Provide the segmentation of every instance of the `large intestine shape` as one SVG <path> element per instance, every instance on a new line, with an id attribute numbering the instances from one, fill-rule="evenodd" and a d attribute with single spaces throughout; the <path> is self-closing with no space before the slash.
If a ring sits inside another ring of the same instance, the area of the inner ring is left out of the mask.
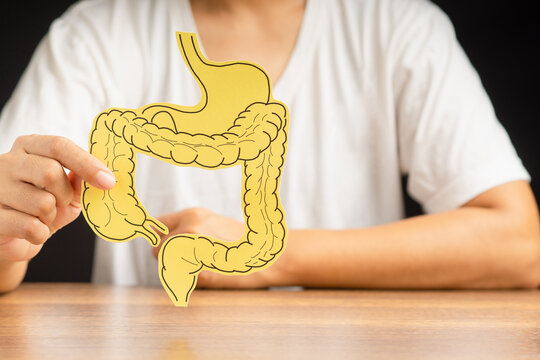
<path id="1" fill-rule="evenodd" d="M 151 104 L 137 109 L 109 108 L 95 118 L 89 138 L 89 152 L 105 163 L 115 174 L 117 182 L 112 190 L 103 191 L 84 182 L 82 194 L 83 214 L 95 233 L 103 239 L 115 242 L 125 242 L 137 237 L 144 237 L 154 246 L 158 246 L 160 238 L 156 232 L 168 233 L 167 227 L 149 215 L 137 196 L 134 180 L 137 153 L 142 153 L 177 166 L 191 166 L 207 169 L 219 169 L 238 165 L 242 166 L 242 199 L 245 228 L 243 237 L 231 243 L 204 235 L 182 234 L 170 237 L 163 243 L 158 256 L 159 275 L 164 288 L 176 306 L 187 306 L 190 296 L 196 285 L 198 273 L 205 270 L 234 275 L 248 274 L 265 268 L 272 264 L 284 250 L 287 234 L 284 212 L 279 199 L 279 185 L 287 148 L 288 110 L 284 104 L 273 99 L 269 77 L 259 65 L 246 62 L 215 63 L 203 57 L 195 34 L 178 32 L 176 36 L 183 59 L 200 87 L 201 99 L 197 106 L 181 106 L 164 103 Z"/>

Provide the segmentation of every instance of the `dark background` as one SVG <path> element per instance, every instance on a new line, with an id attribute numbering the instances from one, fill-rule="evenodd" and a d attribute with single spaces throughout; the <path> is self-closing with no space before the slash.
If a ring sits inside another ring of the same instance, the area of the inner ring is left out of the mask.
<path id="1" fill-rule="evenodd" d="M 540 197 L 539 131 L 537 125 L 539 118 L 536 106 L 540 100 L 539 73 L 540 21 L 534 5 L 538 0 L 470 0 L 434 0 L 452 19 L 459 40 L 479 73 L 485 87 L 493 102 L 497 115 L 509 134 L 520 156 L 533 179 L 532 185 L 537 201 Z M 8 99 L 40 39 L 45 35 L 52 20 L 61 15 L 74 1 L 66 0 L 35 1 L 3 1 L 0 7 L 1 40 L 0 71 L 0 109 Z M 59 232 L 50 239 L 40 254 L 30 262 L 26 281 L 89 281 L 94 250 L 93 234 L 81 216 L 77 221 Z M 407 212 L 409 216 L 420 213 L 419 205 L 407 198 Z"/>

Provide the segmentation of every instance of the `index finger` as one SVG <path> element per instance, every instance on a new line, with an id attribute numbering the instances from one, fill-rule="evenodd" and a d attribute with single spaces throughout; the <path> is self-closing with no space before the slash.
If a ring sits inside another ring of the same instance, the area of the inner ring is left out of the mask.
<path id="1" fill-rule="evenodd" d="M 23 149 L 28 153 L 39 155 L 53 159 L 57 161 L 64 167 L 72 171 L 90 184 L 101 189 L 110 189 L 115 185 L 116 181 L 113 173 L 98 159 L 65 137 L 45 135 L 33 135 L 24 137 L 19 141 Z"/>

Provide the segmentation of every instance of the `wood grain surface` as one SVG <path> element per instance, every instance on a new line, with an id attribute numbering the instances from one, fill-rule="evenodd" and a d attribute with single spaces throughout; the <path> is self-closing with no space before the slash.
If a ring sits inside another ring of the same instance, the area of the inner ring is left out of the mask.
<path id="1" fill-rule="evenodd" d="M 23 284 L 17 291 L 0 297 L 0 359 L 304 359 L 532 359 L 540 357 L 540 291 L 482 291 L 478 292 L 448 291 L 415 292 L 393 291 L 194 291 L 189 308 L 174 308 L 162 288 L 121 287 L 85 284 Z"/>

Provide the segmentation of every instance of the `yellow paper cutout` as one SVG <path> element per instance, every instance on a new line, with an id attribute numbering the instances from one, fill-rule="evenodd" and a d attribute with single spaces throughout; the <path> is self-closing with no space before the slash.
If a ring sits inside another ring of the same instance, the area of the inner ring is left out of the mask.
<path id="1" fill-rule="evenodd" d="M 272 98 L 270 78 L 259 65 L 247 62 L 232 62 L 218 63 L 207 60 L 201 53 L 195 34 L 177 32 L 177 41 L 185 63 L 198 83 L 202 96 L 197 106 L 181 106 L 164 103 L 151 104 L 137 109 L 109 108 L 95 118 L 89 139 L 89 152 L 106 164 L 115 174 L 117 183 L 113 189 L 104 191 L 83 182 L 82 202 L 84 216 L 96 234 L 106 240 L 117 242 L 128 241 L 136 237 L 144 237 L 154 246 L 158 246 L 160 238 L 153 228 L 168 235 L 167 227 L 149 215 L 137 197 L 134 181 L 136 165 L 136 153 L 142 153 L 177 166 L 193 166 L 206 169 L 220 169 L 242 164 L 242 203 L 246 227 L 242 238 L 232 243 L 202 235 L 184 234 L 173 236 L 165 240 L 158 257 L 160 279 L 169 296 L 176 306 L 187 306 L 190 296 L 196 285 L 198 272 L 205 270 L 232 275 L 248 274 L 269 267 L 284 250 L 287 233 L 284 214 L 279 198 L 279 184 L 287 147 L 288 111 L 286 105 Z"/>

